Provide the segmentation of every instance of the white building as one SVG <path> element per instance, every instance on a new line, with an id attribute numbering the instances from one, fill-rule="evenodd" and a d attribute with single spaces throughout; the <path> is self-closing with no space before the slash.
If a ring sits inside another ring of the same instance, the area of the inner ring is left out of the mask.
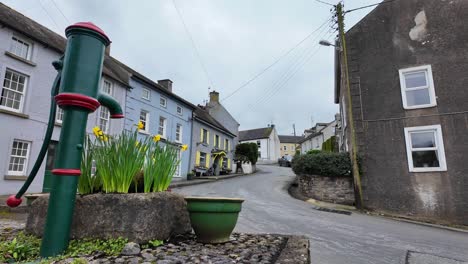
<path id="1" fill-rule="evenodd" d="M 277 162 L 280 157 L 280 141 L 276 130 L 274 125 L 267 126 L 269 127 L 249 130 L 239 131 L 239 143 L 256 143 L 258 146 L 258 163 L 270 163 Z"/>
<path id="2" fill-rule="evenodd" d="M 333 136 L 335 136 L 336 131 L 337 119 L 329 123 L 318 123 L 313 127 L 304 131 L 305 138 L 298 142 L 301 147 L 301 153 L 304 154 L 311 150 L 322 150 L 322 144 Z"/>

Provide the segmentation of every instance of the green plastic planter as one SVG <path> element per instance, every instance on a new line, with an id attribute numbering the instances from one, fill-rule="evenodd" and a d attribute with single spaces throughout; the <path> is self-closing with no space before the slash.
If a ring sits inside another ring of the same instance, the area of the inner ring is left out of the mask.
<path id="1" fill-rule="evenodd" d="M 186 197 L 187 204 L 187 208 L 189 212 L 192 227 L 194 230 L 198 241 L 204 243 L 222 243 L 230 241 L 230 236 L 237 222 L 238 216 L 244 200 L 237 198 L 211 197 Z"/>

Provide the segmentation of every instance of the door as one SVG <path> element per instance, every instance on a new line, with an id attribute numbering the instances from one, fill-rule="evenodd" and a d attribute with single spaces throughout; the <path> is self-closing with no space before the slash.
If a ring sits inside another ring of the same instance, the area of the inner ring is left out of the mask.
<path id="1" fill-rule="evenodd" d="M 56 155 L 57 148 L 58 144 L 58 141 L 51 141 L 48 147 L 46 162 L 46 165 L 44 177 L 42 192 L 44 193 L 48 193 L 51 191 L 52 187 L 52 181 L 54 178 L 52 175 L 52 171 L 54 166 Z"/>

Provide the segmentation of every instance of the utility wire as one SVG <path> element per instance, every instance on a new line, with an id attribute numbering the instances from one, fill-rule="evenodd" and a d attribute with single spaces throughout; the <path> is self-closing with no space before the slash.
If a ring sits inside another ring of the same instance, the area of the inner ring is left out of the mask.
<path id="1" fill-rule="evenodd" d="M 229 98 L 248 85 L 256 79 L 262 75 L 275 65 L 303 43 L 304 42 L 308 39 L 315 33 L 328 23 L 330 20 L 328 17 L 327 20 L 323 23 L 316 29 L 310 33 L 304 38 L 286 52 L 279 57 L 271 64 L 262 70 L 254 76 L 228 95 L 220 101 L 223 101 Z"/>
<path id="2" fill-rule="evenodd" d="M 388 0 L 386 1 L 382 1 L 384 2 L 369 5 L 356 8 L 345 11 L 344 13 L 348 13 L 358 10 L 370 7 L 377 6 L 377 5 L 390 3 L 395 1 L 397 0 Z"/>
<path id="3" fill-rule="evenodd" d="M 70 20 L 66 17 L 60 8 L 56 3 L 55 0 L 51 0 L 54 5 L 58 11 L 59 11 L 62 16 L 67 22 L 69 24 L 71 24 Z"/>
<path id="4" fill-rule="evenodd" d="M 335 5 L 330 3 L 319 0 L 314 0 L 317 2 L 328 5 L 332 6 L 336 6 Z"/>
<path id="5" fill-rule="evenodd" d="M 41 7 L 49 18 L 50 18 L 60 32 L 61 28 L 46 9 L 42 3 L 41 0 L 38 0 L 39 3 Z"/>
<path id="6" fill-rule="evenodd" d="M 191 41 L 192 46 L 198 58 L 200 64 L 206 76 L 206 77 L 213 88 L 214 88 L 214 86 L 206 67 L 205 66 L 202 59 L 194 40 L 183 18 L 181 13 L 178 8 L 175 0 L 172 0 L 173 4 L 184 27 L 185 30 Z"/>

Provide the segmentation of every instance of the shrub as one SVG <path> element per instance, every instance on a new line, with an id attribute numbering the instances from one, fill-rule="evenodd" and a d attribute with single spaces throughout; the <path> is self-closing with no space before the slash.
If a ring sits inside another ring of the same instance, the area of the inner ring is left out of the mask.
<path id="1" fill-rule="evenodd" d="M 322 151 L 317 149 L 311 149 L 313 150 L 309 150 L 307 153 L 307 154 L 311 154 L 311 155 L 315 154 L 319 154 L 323 152 Z"/>
<path id="2" fill-rule="evenodd" d="M 295 158 L 293 162 L 292 167 L 293 171 L 298 175 L 302 174 L 326 176 L 347 176 L 352 177 L 352 165 L 348 153 L 339 153 L 321 152 L 323 153 L 301 155 Z"/>
<path id="3" fill-rule="evenodd" d="M 323 151 L 332 152 L 337 152 L 336 137 L 337 136 L 332 136 L 322 144 L 322 149 Z"/>
<path id="4" fill-rule="evenodd" d="M 249 162 L 253 164 L 251 165 L 255 165 L 258 159 L 258 145 L 255 143 L 241 143 L 236 146 L 235 155 L 237 160 L 244 162 Z"/>

